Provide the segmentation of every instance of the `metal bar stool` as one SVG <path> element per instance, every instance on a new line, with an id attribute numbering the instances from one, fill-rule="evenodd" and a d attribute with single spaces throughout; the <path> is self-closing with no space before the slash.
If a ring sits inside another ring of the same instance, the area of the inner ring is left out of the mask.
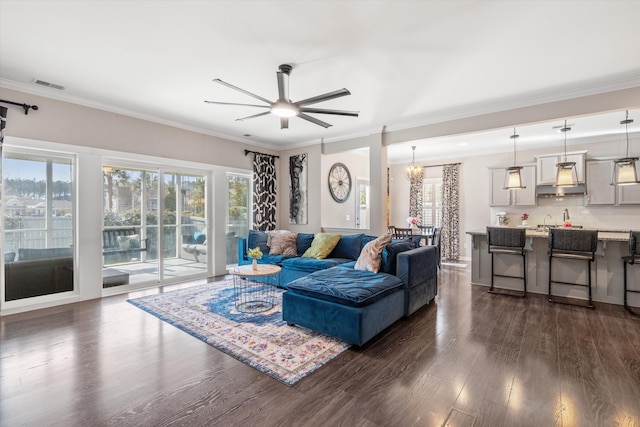
<path id="1" fill-rule="evenodd" d="M 595 259 L 595 254 L 597 247 L 597 230 L 574 230 L 560 229 L 556 228 L 549 231 L 549 274 L 548 297 L 549 302 L 555 302 L 572 305 L 585 306 L 580 304 L 573 304 L 568 302 L 554 301 L 552 297 L 552 283 L 577 286 L 588 287 L 588 303 L 585 307 L 594 308 L 592 300 L 592 291 L 591 264 Z M 588 269 L 587 273 L 588 277 L 588 284 L 557 281 L 552 280 L 552 262 L 555 258 L 559 259 L 587 261 Z"/>
<path id="2" fill-rule="evenodd" d="M 503 295 L 512 296 L 526 297 L 527 287 L 526 271 L 527 273 L 525 248 L 526 238 L 526 229 L 522 228 L 487 227 L 488 252 L 491 253 L 491 281 L 488 293 L 495 293 Z M 507 275 L 494 273 L 494 254 L 503 254 L 518 255 L 522 256 L 522 276 Z M 496 292 L 494 289 L 494 277 L 503 277 L 523 279 L 523 293 L 519 295 L 502 292 Z"/>
<path id="3" fill-rule="evenodd" d="M 627 264 L 631 265 L 640 264 L 640 231 L 630 231 L 629 240 L 629 256 L 622 256 L 624 271 L 624 306 L 628 312 L 639 317 L 640 313 L 634 312 L 628 304 L 627 299 L 627 293 L 640 293 L 640 290 L 634 289 L 628 289 L 627 274 Z"/>

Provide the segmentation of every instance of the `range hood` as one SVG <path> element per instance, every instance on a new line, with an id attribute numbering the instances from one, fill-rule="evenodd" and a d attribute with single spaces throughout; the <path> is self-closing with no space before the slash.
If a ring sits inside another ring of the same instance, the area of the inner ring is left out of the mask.
<path id="1" fill-rule="evenodd" d="M 551 185 L 540 185 L 536 186 L 536 194 L 539 196 L 559 196 L 582 195 L 586 195 L 586 186 L 583 184 L 579 184 L 575 186 L 565 187 L 558 187 Z"/>

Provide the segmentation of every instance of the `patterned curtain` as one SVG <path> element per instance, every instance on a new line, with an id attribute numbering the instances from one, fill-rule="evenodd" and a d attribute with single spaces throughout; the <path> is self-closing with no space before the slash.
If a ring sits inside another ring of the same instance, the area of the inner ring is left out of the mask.
<path id="1" fill-rule="evenodd" d="M 420 173 L 410 177 L 410 183 L 409 216 L 414 217 L 419 217 L 422 224 L 423 220 L 423 189 L 424 169 L 421 169 Z"/>
<path id="2" fill-rule="evenodd" d="M 276 229 L 276 179 L 275 156 L 257 153 L 254 153 L 253 170 L 253 229 L 264 231 Z"/>
<path id="3" fill-rule="evenodd" d="M 457 164 L 443 166 L 443 175 L 442 220 L 441 240 L 442 254 L 442 259 L 458 260 L 459 256 L 459 165 Z"/>

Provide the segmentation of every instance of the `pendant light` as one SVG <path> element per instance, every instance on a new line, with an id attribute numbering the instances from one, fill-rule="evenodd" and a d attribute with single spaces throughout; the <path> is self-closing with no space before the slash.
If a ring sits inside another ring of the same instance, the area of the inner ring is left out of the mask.
<path id="1" fill-rule="evenodd" d="M 412 161 L 405 171 L 407 179 L 411 180 L 417 177 L 422 173 L 423 169 L 422 167 L 417 165 L 415 162 L 415 150 L 416 146 L 412 146 L 413 153 L 412 157 Z"/>
<path id="2" fill-rule="evenodd" d="M 629 146 L 628 125 L 634 122 L 634 120 L 628 118 L 628 109 L 626 112 L 626 119 L 619 123 L 625 125 L 626 141 L 626 157 L 618 160 L 614 160 L 614 172 L 612 185 L 628 185 L 639 184 L 637 175 L 636 162 L 639 158 L 629 156 Z"/>
<path id="3" fill-rule="evenodd" d="M 516 130 L 514 127 L 514 133 L 509 137 L 513 139 L 514 151 L 514 159 L 513 166 L 506 168 L 505 183 L 503 189 L 525 189 L 526 187 L 522 185 L 522 181 L 521 172 L 522 167 L 518 166 L 517 167 L 516 147 L 516 139 L 520 136 L 516 134 Z"/>
<path id="4" fill-rule="evenodd" d="M 564 122 L 564 126 L 561 130 L 564 134 L 564 161 L 557 163 L 557 171 L 555 187 L 567 187 L 576 186 L 578 181 L 577 179 L 576 162 L 567 162 L 567 132 L 571 130 L 567 125 L 566 119 Z"/>

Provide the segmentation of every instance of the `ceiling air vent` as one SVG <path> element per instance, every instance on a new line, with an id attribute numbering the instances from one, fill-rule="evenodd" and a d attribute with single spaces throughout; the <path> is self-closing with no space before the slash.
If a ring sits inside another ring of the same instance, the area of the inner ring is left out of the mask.
<path id="1" fill-rule="evenodd" d="M 48 82 L 36 79 L 34 81 L 35 84 L 43 86 L 48 87 L 59 90 L 63 90 L 65 89 L 64 86 Z"/>

